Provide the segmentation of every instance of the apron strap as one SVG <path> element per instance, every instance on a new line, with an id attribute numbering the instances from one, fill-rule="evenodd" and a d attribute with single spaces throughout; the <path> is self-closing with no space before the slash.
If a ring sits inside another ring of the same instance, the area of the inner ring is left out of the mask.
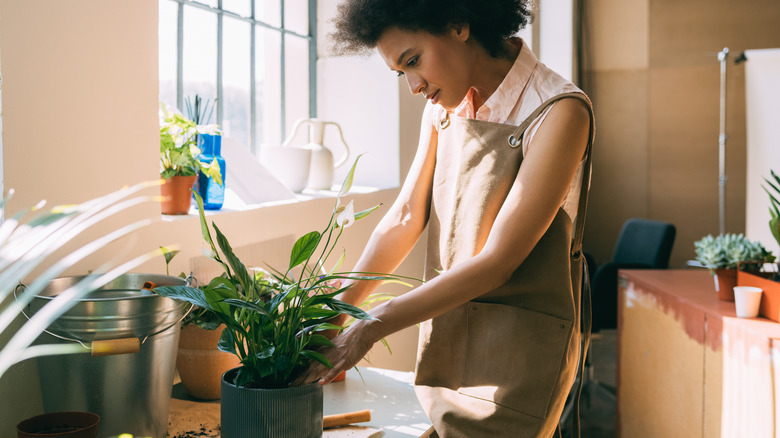
<path id="1" fill-rule="evenodd" d="M 550 98 L 544 102 L 527 117 L 508 138 L 508 142 L 511 147 L 521 147 L 523 137 L 527 129 L 549 106 L 558 101 L 565 98 L 572 98 L 577 99 L 585 103 L 589 112 L 590 120 L 590 133 L 585 155 L 585 165 L 582 180 L 571 248 L 571 253 L 572 257 L 576 257 L 581 250 L 584 231 L 584 218 L 587 207 L 588 195 L 591 177 L 592 157 L 591 150 L 595 132 L 595 121 L 591 102 L 587 98 L 583 93 L 575 92 L 558 94 Z"/>
<path id="2" fill-rule="evenodd" d="M 579 438 L 581 433 L 580 412 L 579 405 L 584 375 L 584 368 L 586 357 L 589 351 L 592 315 L 590 281 L 587 262 L 582 254 L 582 242 L 584 231 L 584 221 L 587 205 L 591 174 L 592 160 L 592 147 L 595 131 L 595 121 L 591 102 L 586 98 L 584 94 L 575 92 L 559 94 L 545 101 L 525 119 L 508 139 L 510 147 L 520 147 L 522 152 L 522 142 L 523 136 L 530 124 L 539 117 L 544 110 L 557 101 L 566 98 L 575 98 L 585 103 L 589 113 L 590 123 L 590 132 L 585 154 L 585 160 L 578 204 L 570 253 L 570 258 L 575 259 L 581 257 L 583 261 L 583 269 L 581 282 L 580 301 L 581 330 L 582 334 L 580 356 L 578 362 L 578 373 L 579 378 L 575 383 L 572 406 L 573 406 L 573 428 L 572 433 L 575 438 Z M 558 431 L 560 435 L 560 422 Z"/>

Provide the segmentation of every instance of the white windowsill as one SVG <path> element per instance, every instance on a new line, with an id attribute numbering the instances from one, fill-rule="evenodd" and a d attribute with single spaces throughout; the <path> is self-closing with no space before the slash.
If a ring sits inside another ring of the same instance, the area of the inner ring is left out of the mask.
<path id="1" fill-rule="evenodd" d="M 300 193 L 295 193 L 293 198 L 249 204 L 246 203 L 228 188 L 225 195 L 225 202 L 222 208 L 218 210 L 205 210 L 206 216 L 223 213 L 234 212 L 249 211 L 257 209 L 299 203 L 317 199 L 328 198 L 336 198 L 338 195 L 338 190 L 315 190 L 305 189 Z M 189 213 L 185 215 L 162 215 L 162 220 L 171 222 L 198 216 L 197 205 L 193 202 Z M 353 186 L 346 196 L 351 196 L 363 194 L 375 193 L 388 188 Z"/>

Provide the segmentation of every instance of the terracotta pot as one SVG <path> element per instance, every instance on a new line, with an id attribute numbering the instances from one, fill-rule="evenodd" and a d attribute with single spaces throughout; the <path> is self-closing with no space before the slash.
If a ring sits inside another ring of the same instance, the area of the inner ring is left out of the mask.
<path id="1" fill-rule="evenodd" d="M 737 285 L 737 269 L 715 269 L 715 288 L 719 299 L 725 301 L 735 301 L 733 288 Z"/>
<path id="2" fill-rule="evenodd" d="M 161 186 L 161 194 L 162 198 L 161 205 L 161 210 L 163 214 L 172 215 L 179 215 L 188 214 L 190 209 L 192 197 L 191 191 L 197 179 L 197 175 L 191 176 L 176 176 L 166 179 Z"/>
<path id="3" fill-rule="evenodd" d="M 221 377 L 226 371 L 241 365 L 236 355 L 220 351 L 217 347 L 224 325 L 220 325 L 216 330 L 206 330 L 194 325 L 188 325 L 181 330 L 177 359 L 177 365 L 182 383 L 189 394 L 193 397 L 205 400 L 212 400 L 219 399 L 221 395 Z"/>
<path id="4" fill-rule="evenodd" d="M 343 371 L 333 379 L 332 382 L 340 382 L 345 380 L 346 378 L 346 371 Z"/>
<path id="5" fill-rule="evenodd" d="M 759 315 L 776 322 L 780 322 L 780 283 L 772 279 L 774 273 L 752 272 L 739 271 L 737 277 L 737 284 L 740 286 L 752 286 L 761 288 L 763 292 L 760 304 Z"/>
<path id="6" fill-rule="evenodd" d="M 18 438 L 38 438 L 47 437 L 70 438 L 96 438 L 98 435 L 98 425 L 101 417 L 96 414 L 87 412 L 55 412 L 36 416 L 20 422 L 17 426 L 17 434 Z"/>

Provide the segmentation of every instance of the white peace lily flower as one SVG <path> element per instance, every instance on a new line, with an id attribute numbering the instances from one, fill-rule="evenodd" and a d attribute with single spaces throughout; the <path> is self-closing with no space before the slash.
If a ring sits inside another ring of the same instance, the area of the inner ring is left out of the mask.
<path id="1" fill-rule="evenodd" d="M 337 225 L 340 227 L 346 228 L 352 225 L 355 221 L 355 215 L 354 210 L 353 201 L 350 201 L 344 209 L 340 213 L 337 217 L 336 220 Z"/>
<path id="2" fill-rule="evenodd" d="M 208 245 L 202 244 L 202 254 L 206 257 L 210 259 L 215 259 L 216 255 L 215 253 Z"/>

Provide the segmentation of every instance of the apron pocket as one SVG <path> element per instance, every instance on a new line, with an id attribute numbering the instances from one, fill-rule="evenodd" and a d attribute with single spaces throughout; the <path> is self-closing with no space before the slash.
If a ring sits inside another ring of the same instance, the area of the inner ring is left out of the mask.
<path id="1" fill-rule="evenodd" d="M 507 408 L 540 418 L 545 418 L 551 397 L 558 381 L 568 344 L 572 325 L 571 321 L 526 309 L 501 304 L 470 302 L 467 306 L 467 355 L 464 374 L 458 393 L 493 402 Z"/>

